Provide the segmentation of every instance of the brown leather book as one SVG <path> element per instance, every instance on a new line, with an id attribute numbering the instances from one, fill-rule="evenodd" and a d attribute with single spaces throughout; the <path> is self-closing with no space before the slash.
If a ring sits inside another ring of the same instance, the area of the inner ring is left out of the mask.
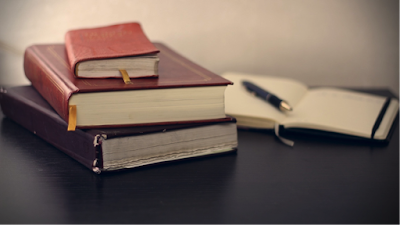
<path id="1" fill-rule="evenodd" d="M 146 77 L 158 77 L 158 63 L 159 59 L 157 55 L 159 51 L 150 41 L 146 36 L 139 23 L 126 23 L 102 27 L 72 30 L 68 31 L 65 36 L 65 43 L 71 71 L 74 71 L 76 76 L 81 77 L 94 78 L 121 77 L 120 69 L 126 70 L 129 76 L 133 78 Z"/>
<path id="2" fill-rule="evenodd" d="M 237 139 L 236 122 L 234 118 L 227 117 L 214 122 L 191 124 L 183 124 L 120 128 L 96 129 L 84 130 L 78 129 L 74 132 L 67 132 L 67 124 L 51 107 L 32 86 L 22 86 L 0 90 L 0 104 L 4 115 L 27 129 L 39 137 L 43 139 L 95 172 L 110 171 L 182 159 L 235 151 L 237 147 Z"/>
<path id="3" fill-rule="evenodd" d="M 127 126 L 142 124 L 156 124 L 183 123 L 195 121 L 203 122 L 225 117 L 224 104 L 224 92 L 227 85 L 232 84 L 229 80 L 223 78 L 207 70 L 183 57 L 163 44 L 157 43 L 153 45 L 160 49 L 159 79 L 134 79 L 132 84 L 125 84 L 121 79 L 92 79 L 76 78 L 70 69 L 64 44 L 33 45 L 27 48 L 24 58 L 24 69 L 27 77 L 36 89 L 49 103 L 62 118 L 71 125 L 75 120 L 77 128 L 85 128 Z M 74 105 L 76 109 L 76 119 L 73 118 Z M 73 111 L 70 115 L 69 110 Z"/>

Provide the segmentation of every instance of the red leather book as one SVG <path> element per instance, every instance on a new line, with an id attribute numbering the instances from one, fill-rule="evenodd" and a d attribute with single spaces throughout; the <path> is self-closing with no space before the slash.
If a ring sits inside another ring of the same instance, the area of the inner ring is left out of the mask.
<path id="1" fill-rule="evenodd" d="M 27 48 L 24 57 L 24 68 L 26 76 L 35 88 L 65 121 L 69 122 L 69 112 L 71 100 L 77 108 L 77 128 L 84 128 L 130 126 L 140 124 L 154 124 L 181 123 L 197 121 L 202 122 L 221 118 L 225 118 L 224 103 L 224 90 L 231 82 L 207 70 L 183 57 L 163 44 L 157 43 L 153 45 L 160 49 L 159 79 L 135 79 L 132 84 L 125 84 L 121 79 L 92 79 L 76 78 L 70 68 L 68 62 L 64 44 L 34 45 Z M 79 103 L 78 99 L 83 96 L 90 97 L 85 103 Z M 83 117 L 79 113 L 85 113 L 88 121 L 80 122 Z M 123 109 L 125 113 L 120 113 L 118 109 Z M 74 102 L 74 97 L 78 102 Z M 91 113 L 95 115 L 86 115 Z"/>
<path id="2" fill-rule="evenodd" d="M 150 41 L 146 36 L 139 23 L 126 23 L 111 26 L 73 30 L 68 31 L 65 36 L 65 44 L 71 69 L 78 77 L 120 77 L 119 72 L 117 68 L 126 69 L 131 77 L 138 77 L 157 76 L 158 66 L 158 58 L 155 54 L 160 51 Z M 83 63 L 91 63 L 95 60 L 101 60 L 99 66 L 89 64 L 83 67 Z M 104 59 L 115 59 L 110 61 Z"/>
<path id="3" fill-rule="evenodd" d="M 51 144 L 95 172 L 118 170 L 174 160 L 214 154 L 235 151 L 237 146 L 236 124 L 234 118 L 228 117 L 217 122 L 197 124 L 187 124 L 118 128 L 82 130 L 78 129 L 74 132 L 66 132 L 67 124 L 51 107 L 32 86 L 19 86 L 0 91 L 0 104 L 4 115 Z"/>

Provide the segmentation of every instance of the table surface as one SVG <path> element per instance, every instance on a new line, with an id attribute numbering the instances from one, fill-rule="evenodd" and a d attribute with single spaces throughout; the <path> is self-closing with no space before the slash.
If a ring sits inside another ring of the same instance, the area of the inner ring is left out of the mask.
<path id="1" fill-rule="evenodd" d="M 333 139 L 310 136 L 291 136 L 295 143 L 293 148 L 284 145 L 269 131 L 238 130 L 239 149 L 237 153 L 186 160 L 97 175 L 52 146 L 7 118 L 0 112 L 0 223 L 399 223 L 399 128 L 397 119 L 392 139 L 388 145 L 374 145 L 340 139 Z M 383 90 L 375 90 L 379 93 L 388 94 Z"/>

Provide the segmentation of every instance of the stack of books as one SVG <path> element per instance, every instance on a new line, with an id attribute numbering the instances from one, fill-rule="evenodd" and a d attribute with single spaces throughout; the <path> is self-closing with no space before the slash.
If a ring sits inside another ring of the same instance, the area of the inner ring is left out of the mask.
<path id="1" fill-rule="evenodd" d="M 237 140 L 236 119 L 225 115 L 224 100 L 224 91 L 231 82 L 207 70 L 185 58 L 161 43 L 150 43 L 138 23 L 128 23 L 98 28 L 74 30 L 66 33 L 65 44 L 52 44 L 34 45 L 27 48 L 24 57 L 24 68 L 26 77 L 31 81 L 32 86 L 24 86 L 2 89 L 0 99 L 2 111 L 8 117 L 61 150 L 95 172 L 110 171 L 187 158 L 237 151 Z"/>

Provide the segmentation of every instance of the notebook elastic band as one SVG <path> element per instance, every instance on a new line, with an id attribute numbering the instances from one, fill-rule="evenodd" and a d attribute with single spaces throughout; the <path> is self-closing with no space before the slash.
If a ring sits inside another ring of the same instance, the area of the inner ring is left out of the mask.
<path id="1" fill-rule="evenodd" d="M 371 139 L 374 139 L 375 132 L 377 131 L 381 123 L 383 118 L 390 103 L 391 99 L 392 98 L 388 97 L 385 102 L 376 120 L 371 133 Z"/>

